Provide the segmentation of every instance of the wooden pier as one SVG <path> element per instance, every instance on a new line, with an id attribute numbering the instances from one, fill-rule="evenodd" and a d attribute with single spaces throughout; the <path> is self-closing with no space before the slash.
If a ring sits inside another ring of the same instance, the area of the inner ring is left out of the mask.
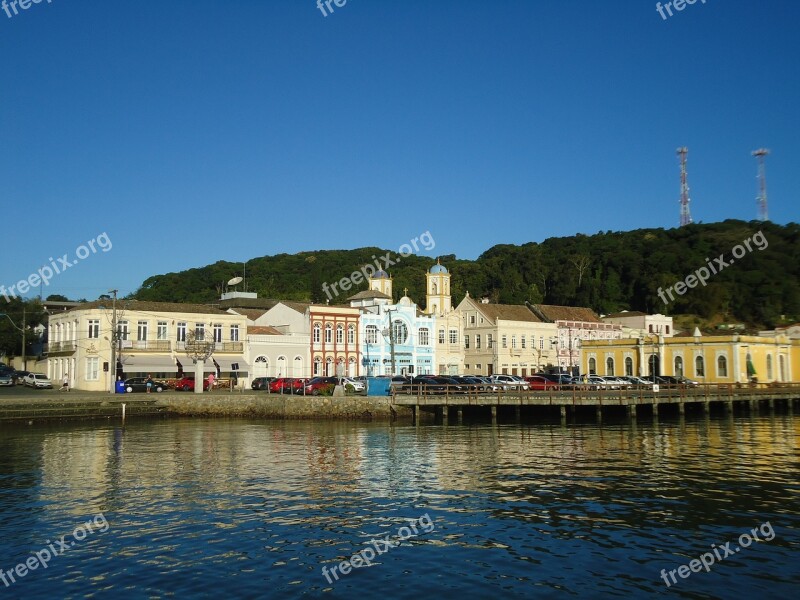
<path id="1" fill-rule="evenodd" d="M 412 394 L 396 393 L 393 397 L 393 405 L 411 408 L 416 423 L 421 412 L 433 413 L 437 419 L 446 423 L 454 410 L 460 423 L 465 409 L 477 409 L 496 422 L 499 407 L 513 407 L 517 422 L 521 417 L 524 409 L 528 414 L 537 409 L 558 409 L 562 419 L 579 410 L 594 407 L 597 420 L 601 422 L 605 409 L 624 409 L 630 418 L 635 418 L 641 406 L 657 417 L 661 407 L 674 409 L 680 414 L 684 414 L 687 406 L 700 406 L 706 412 L 710 412 L 713 405 L 720 405 L 732 412 L 735 406 L 744 403 L 747 408 L 756 412 L 763 404 L 773 410 L 776 405 L 785 406 L 790 412 L 800 396 L 800 384 L 765 384 L 753 385 L 722 384 L 718 385 L 683 386 L 668 387 L 664 386 L 621 389 L 608 389 L 604 388 L 536 391 L 503 390 L 491 392 L 454 392 L 448 389 L 443 393 L 430 394 L 423 391 Z"/>

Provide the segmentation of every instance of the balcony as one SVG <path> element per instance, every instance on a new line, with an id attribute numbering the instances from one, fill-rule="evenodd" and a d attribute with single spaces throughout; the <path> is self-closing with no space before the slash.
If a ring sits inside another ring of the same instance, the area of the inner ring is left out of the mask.
<path id="1" fill-rule="evenodd" d="M 242 353 L 244 350 L 244 342 L 237 341 L 235 342 L 229 341 L 227 342 L 216 342 L 214 352 L 217 353 Z M 184 351 L 186 348 L 186 341 L 176 342 L 176 351 Z"/>
<path id="2" fill-rule="evenodd" d="M 121 352 L 131 351 L 160 352 L 167 352 L 171 351 L 171 341 L 167 340 L 120 340 L 120 348 Z"/>
<path id="3" fill-rule="evenodd" d="M 53 342 L 46 345 L 45 348 L 44 353 L 49 355 L 53 354 L 62 353 L 74 353 L 78 344 L 74 341 L 62 341 L 60 342 Z"/>

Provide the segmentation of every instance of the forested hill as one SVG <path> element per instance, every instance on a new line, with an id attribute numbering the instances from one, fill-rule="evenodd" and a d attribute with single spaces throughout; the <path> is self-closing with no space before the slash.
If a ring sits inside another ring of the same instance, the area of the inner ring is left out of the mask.
<path id="1" fill-rule="evenodd" d="M 602 314 L 626 309 L 669 314 L 696 314 L 706 318 L 720 317 L 759 326 L 774 326 L 783 318 L 800 320 L 800 225 L 793 223 L 784 226 L 768 223 L 729 220 L 721 223 L 697 224 L 675 229 L 652 229 L 550 238 L 541 243 L 495 246 L 475 260 L 458 260 L 452 255 L 440 255 L 441 263 L 450 270 L 454 305 L 462 299 L 466 290 L 474 297 L 486 296 L 500 303 L 538 303 L 587 306 Z M 315 251 L 255 258 L 247 262 L 247 289 L 263 298 L 326 301 L 321 284 L 335 282 L 386 254 L 386 249 L 362 248 L 353 250 Z M 132 297 L 143 300 L 211 303 L 218 298 L 225 281 L 242 274 L 242 263 L 219 262 L 205 267 L 150 277 Z M 411 255 L 388 269 L 393 277 L 396 300 L 405 288 L 416 303 L 424 306 L 425 272 L 435 261 L 435 257 Z M 667 305 L 658 296 L 658 289 L 672 286 L 708 263 L 718 266 L 717 256 L 730 263 L 733 248 L 761 231 L 763 235 L 750 242 L 751 251 L 742 246 L 745 255 L 710 277 L 706 286 L 697 286 Z M 343 303 L 348 296 L 366 288 L 366 282 L 333 299 L 331 303 Z"/>

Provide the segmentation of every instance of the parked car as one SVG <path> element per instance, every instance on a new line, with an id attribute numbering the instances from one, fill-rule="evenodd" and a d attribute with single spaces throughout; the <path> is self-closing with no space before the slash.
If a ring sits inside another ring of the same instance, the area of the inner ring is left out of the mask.
<path id="1" fill-rule="evenodd" d="M 13 376 L 15 379 L 17 384 L 20 385 L 24 384 L 24 378 L 31 372 L 24 370 L 16 370 L 18 371 L 14 371 Z"/>
<path id="2" fill-rule="evenodd" d="M 319 395 L 332 386 L 336 386 L 339 382 L 338 378 L 334 377 L 315 377 L 305 383 L 304 390 L 307 395 L 319 396 Z"/>
<path id="3" fill-rule="evenodd" d="M 458 381 L 463 387 L 466 392 L 473 393 L 479 393 L 487 391 L 487 384 L 481 379 L 475 376 L 454 376 L 452 378 Z"/>
<path id="4" fill-rule="evenodd" d="M 700 382 L 693 380 L 683 376 L 676 378 L 679 380 L 679 384 L 681 385 L 690 386 L 699 386 Z"/>
<path id="5" fill-rule="evenodd" d="M 0 386 L 5 386 L 12 387 L 15 385 L 15 381 L 14 377 L 7 372 L 0 374 Z"/>
<path id="6" fill-rule="evenodd" d="M 127 379 L 124 382 L 124 387 L 127 393 L 147 392 L 147 377 L 136 377 Z M 166 389 L 169 389 L 169 385 L 165 382 L 153 380 L 151 390 L 154 392 L 161 392 Z M 194 389 L 193 380 L 192 381 L 192 389 Z"/>
<path id="7" fill-rule="evenodd" d="M 195 391 L 195 378 L 187 376 L 184 377 L 176 383 L 175 388 L 178 391 Z M 208 379 L 203 379 L 203 391 L 209 391 L 209 384 Z"/>
<path id="8" fill-rule="evenodd" d="M 598 376 L 604 383 L 605 387 L 612 389 L 620 389 L 628 387 L 628 382 L 614 376 Z"/>
<path id="9" fill-rule="evenodd" d="M 627 382 L 629 387 L 651 387 L 653 383 L 652 380 L 648 380 L 637 376 L 621 376 L 619 378 Z"/>
<path id="10" fill-rule="evenodd" d="M 533 376 L 528 376 L 524 378 L 528 383 L 531 390 L 556 390 L 560 389 L 560 384 L 542 376 L 535 375 Z"/>
<path id="11" fill-rule="evenodd" d="M 529 389 L 528 382 L 518 376 L 501 374 L 496 374 L 489 377 L 492 382 L 501 386 L 505 389 L 521 390 L 525 390 Z"/>
<path id="12" fill-rule="evenodd" d="M 407 383 L 403 387 L 403 391 L 409 392 L 413 394 L 424 393 L 422 394 L 444 393 L 446 389 L 447 381 L 443 382 L 438 380 L 438 378 L 429 375 L 425 376 L 416 376 L 409 379 Z"/>
<path id="13" fill-rule="evenodd" d="M 251 389 L 256 390 L 269 390 L 269 384 L 277 378 L 274 377 L 256 377 L 251 384 Z"/>
<path id="14" fill-rule="evenodd" d="M 348 386 L 352 386 L 352 391 L 357 392 L 363 392 L 366 388 L 365 383 L 356 379 L 347 377 L 341 377 L 339 383 L 340 385 L 344 386 L 346 391 L 351 390 Z"/>
<path id="15" fill-rule="evenodd" d="M 37 388 L 53 388 L 52 383 L 48 376 L 44 374 L 36 373 L 28 373 L 24 379 L 24 384 L 27 386 Z"/>

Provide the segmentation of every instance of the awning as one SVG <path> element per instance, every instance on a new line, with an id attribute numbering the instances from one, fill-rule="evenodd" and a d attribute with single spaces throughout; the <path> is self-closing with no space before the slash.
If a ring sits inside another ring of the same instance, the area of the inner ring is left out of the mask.
<path id="1" fill-rule="evenodd" d="M 123 368 L 125 372 L 145 372 L 166 373 L 177 372 L 178 368 L 174 359 L 168 356 L 134 355 L 123 355 L 121 359 Z"/>
<path id="2" fill-rule="evenodd" d="M 213 364 L 212 360 L 219 365 L 221 371 L 226 372 L 232 372 L 233 370 L 232 366 L 234 363 L 238 364 L 238 371 L 249 371 L 249 366 L 243 356 L 221 357 L 212 356 L 212 359 L 207 362 L 207 364 Z"/>

